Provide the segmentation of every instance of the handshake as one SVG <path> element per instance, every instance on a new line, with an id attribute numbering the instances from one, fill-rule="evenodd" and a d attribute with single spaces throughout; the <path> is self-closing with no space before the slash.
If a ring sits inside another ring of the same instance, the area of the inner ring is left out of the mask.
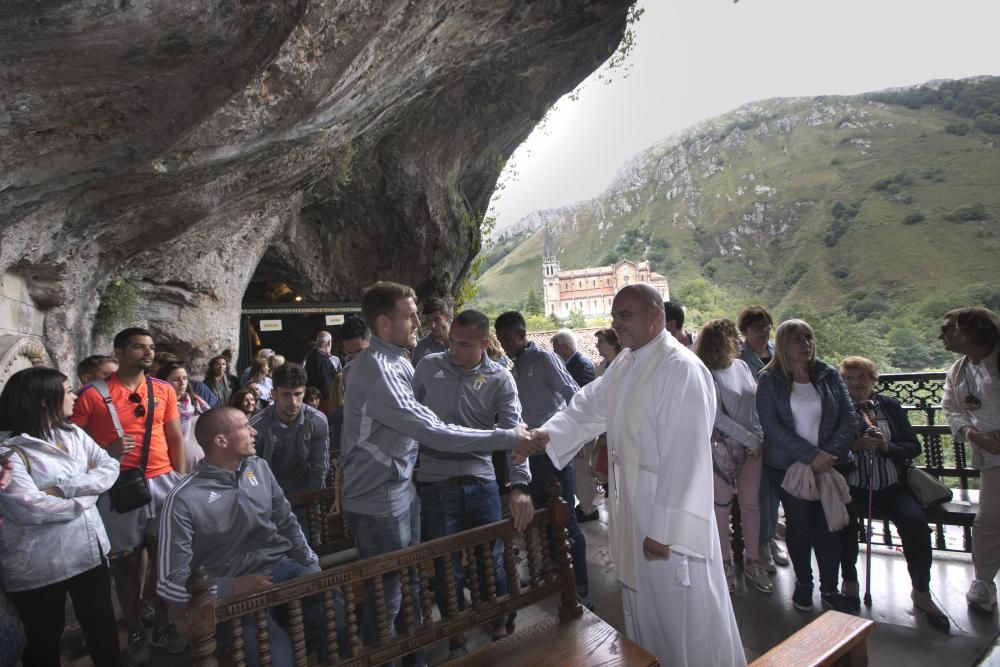
<path id="1" fill-rule="evenodd" d="M 529 429 L 523 424 L 519 424 L 515 430 L 517 437 L 517 443 L 512 453 L 515 464 L 521 464 L 531 456 L 545 452 L 546 445 L 549 441 L 549 437 L 543 430 L 537 429 Z"/>

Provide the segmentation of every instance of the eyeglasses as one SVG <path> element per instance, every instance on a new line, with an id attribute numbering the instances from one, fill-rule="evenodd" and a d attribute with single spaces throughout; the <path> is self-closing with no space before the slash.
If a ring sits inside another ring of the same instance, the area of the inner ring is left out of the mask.
<path id="1" fill-rule="evenodd" d="M 130 403 L 135 403 L 134 415 L 137 417 L 144 417 L 146 414 L 146 409 L 142 402 L 142 397 L 136 392 L 134 392 L 129 395 L 128 399 Z"/>

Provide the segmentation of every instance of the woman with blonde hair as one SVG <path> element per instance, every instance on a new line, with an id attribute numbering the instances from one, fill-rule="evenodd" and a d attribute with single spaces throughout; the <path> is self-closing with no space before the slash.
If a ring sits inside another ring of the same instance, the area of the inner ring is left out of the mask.
<path id="1" fill-rule="evenodd" d="M 794 319 L 783 322 L 777 329 L 773 357 L 758 377 L 756 404 L 767 447 L 764 454 L 765 471 L 773 485 L 780 487 L 794 463 L 806 464 L 817 475 L 832 471 L 834 466 L 849 464 L 853 461 L 850 450 L 856 434 L 856 419 L 852 402 L 845 385 L 836 369 L 816 358 L 816 344 L 812 328 L 803 320 Z M 810 554 L 815 551 L 819 566 L 821 599 L 824 606 L 840 611 L 850 611 L 855 607 L 838 592 L 838 575 L 841 553 L 840 531 L 829 530 L 821 501 L 798 498 L 781 487 L 779 491 L 786 518 L 786 542 L 796 577 L 793 606 L 802 612 L 813 609 L 813 576 Z"/>
<path id="2" fill-rule="evenodd" d="M 762 466 L 763 434 L 757 417 L 755 401 L 756 383 L 746 362 L 740 359 L 741 341 L 735 323 L 727 319 L 718 319 L 707 322 L 696 338 L 696 353 L 711 372 L 716 385 L 718 404 L 712 441 L 713 453 L 715 511 L 728 587 L 731 593 L 735 591 L 735 574 L 729 537 L 729 520 L 734 492 L 739 504 L 745 544 L 749 546 L 745 551 L 744 575 L 748 583 L 761 592 L 771 594 L 774 589 L 766 568 L 759 560 L 759 551 L 751 547 L 758 544 L 760 522 L 758 498 Z"/>

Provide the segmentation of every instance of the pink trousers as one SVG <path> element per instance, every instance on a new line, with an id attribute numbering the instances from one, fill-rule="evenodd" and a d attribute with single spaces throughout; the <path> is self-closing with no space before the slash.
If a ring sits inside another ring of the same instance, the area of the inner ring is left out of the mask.
<path id="1" fill-rule="evenodd" d="M 735 489 L 741 515 L 745 560 L 754 562 L 759 556 L 758 551 L 760 520 L 758 499 L 762 468 L 762 456 L 748 457 L 736 479 Z M 729 537 L 731 508 L 734 492 L 733 486 L 724 480 L 717 474 L 713 474 L 715 510 L 723 560 L 732 561 L 732 551 Z"/>

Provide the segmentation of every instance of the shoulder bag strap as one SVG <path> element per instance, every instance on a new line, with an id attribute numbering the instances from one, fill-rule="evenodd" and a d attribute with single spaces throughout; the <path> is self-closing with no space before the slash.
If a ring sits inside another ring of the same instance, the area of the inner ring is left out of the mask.
<path id="1" fill-rule="evenodd" d="M 90 384 L 98 391 L 104 402 L 119 438 L 123 436 L 124 432 L 116 409 L 110 396 L 108 385 L 104 379 L 95 379 Z"/>
<path id="2" fill-rule="evenodd" d="M 145 475 L 145 472 L 149 456 L 151 434 L 154 418 L 154 410 L 155 404 L 152 378 L 146 378 L 147 394 L 147 407 L 145 427 L 144 431 L 143 448 L 139 468 Z"/>

